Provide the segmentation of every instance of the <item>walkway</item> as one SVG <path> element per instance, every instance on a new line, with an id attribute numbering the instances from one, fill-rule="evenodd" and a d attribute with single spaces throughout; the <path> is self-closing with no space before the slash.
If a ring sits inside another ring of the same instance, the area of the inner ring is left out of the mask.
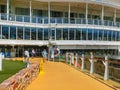
<path id="1" fill-rule="evenodd" d="M 65 63 L 53 62 L 46 61 L 45 64 L 45 73 L 43 75 L 39 75 L 27 88 L 27 90 L 113 90 L 113 89 L 109 87 L 90 77 L 77 70 L 76 70 L 73 68 L 69 66 L 64 64 Z"/>

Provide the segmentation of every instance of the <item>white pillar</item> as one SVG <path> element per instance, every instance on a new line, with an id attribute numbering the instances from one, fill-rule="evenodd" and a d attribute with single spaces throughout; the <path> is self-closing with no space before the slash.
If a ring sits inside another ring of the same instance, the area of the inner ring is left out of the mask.
<path id="1" fill-rule="evenodd" d="M 115 8 L 114 15 L 114 25 L 116 25 L 116 10 Z"/>
<path id="2" fill-rule="evenodd" d="M 85 61 L 84 54 L 82 54 L 82 58 L 81 59 L 82 61 L 81 70 L 84 70 L 85 66 Z"/>
<path id="3" fill-rule="evenodd" d="M 50 0 L 48 3 L 48 24 L 50 24 Z"/>
<path id="4" fill-rule="evenodd" d="M 90 60 L 89 60 L 91 64 L 90 69 L 90 74 L 93 74 L 94 72 L 94 65 L 93 54 L 91 54 L 91 56 Z"/>
<path id="5" fill-rule="evenodd" d="M 9 2 L 10 4 L 9 0 L 7 0 L 7 20 L 9 20 Z"/>
<path id="6" fill-rule="evenodd" d="M 33 0 L 29 0 L 31 1 L 28 3 L 30 3 L 29 8 L 30 6 L 30 22 L 32 22 L 32 3 L 31 5 L 32 1 Z"/>
<path id="7" fill-rule="evenodd" d="M 101 17 L 102 24 L 104 24 L 104 6 L 102 6 L 102 10 Z"/>
<path id="8" fill-rule="evenodd" d="M 0 53 L 0 71 L 2 71 L 2 53 Z"/>
<path id="9" fill-rule="evenodd" d="M 86 3 L 86 13 L 85 17 L 86 21 L 86 25 L 88 22 L 88 3 Z"/>
<path id="10" fill-rule="evenodd" d="M 69 6 L 68 15 L 68 23 L 70 23 L 70 11 L 71 13 L 70 8 L 71 10 L 70 6 L 71 7 L 69 2 Z"/>
<path id="11" fill-rule="evenodd" d="M 104 66 L 105 66 L 104 79 L 104 80 L 108 80 L 109 78 L 109 67 L 107 66 L 109 66 L 108 62 L 108 58 L 109 57 L 105 56 L 105 61 L 103 61 Z"/>

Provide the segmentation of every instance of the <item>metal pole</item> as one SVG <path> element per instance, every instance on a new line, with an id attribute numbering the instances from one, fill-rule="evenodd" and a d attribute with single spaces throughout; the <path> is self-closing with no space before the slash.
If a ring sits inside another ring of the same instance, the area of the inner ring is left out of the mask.
<path id="1" fill-rule="evenodd" d="M 81 57 L 82 63 L 81 70 L 84 70 L 85 64 L 84 59 L 85 61 L 84 54 L 82 54 L 82 59 Z"/>
<path id="2" fill-rule="evenodd" d="M 104 80 L 108 80 L 109 78 L 109 70 L 108 66 L 109 66 L 108 62 L 108 58 L 109 57 L 105 56 L 105 61 L 103 61 L 104 66 L 105 66 L 104 79 Z"/>

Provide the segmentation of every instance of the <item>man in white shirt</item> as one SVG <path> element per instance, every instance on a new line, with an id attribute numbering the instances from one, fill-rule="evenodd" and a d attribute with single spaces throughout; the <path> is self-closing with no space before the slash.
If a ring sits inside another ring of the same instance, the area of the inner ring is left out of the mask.
<path id="1" fill-rule="evenodd" d="M 1 51 L 0 49 L 0 71 L 2 71 L 2 59 L 4 59 L 4 55 Z"/>
<path id="2" fill-rule="evenodd" d="M 27 62 L 27 67 L 29 67 L 29 54 L 28 50 L 25 50 L 25 62 Z"/>

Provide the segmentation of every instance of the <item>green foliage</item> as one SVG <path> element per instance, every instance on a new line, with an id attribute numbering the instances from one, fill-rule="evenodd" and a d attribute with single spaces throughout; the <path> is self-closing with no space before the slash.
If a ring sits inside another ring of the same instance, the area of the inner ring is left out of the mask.
<path id="1" fill-rule="evenodd" d="M 4 70 L 0 71 L 0 83 L 8 78 L 16 73 L 20 70 L 24 68 L 25 68 L 26 64 L 21 61 L 15 61 L 7 60 L 3 60 L 3 65 L 2 63 L 3 69 Z"/>

